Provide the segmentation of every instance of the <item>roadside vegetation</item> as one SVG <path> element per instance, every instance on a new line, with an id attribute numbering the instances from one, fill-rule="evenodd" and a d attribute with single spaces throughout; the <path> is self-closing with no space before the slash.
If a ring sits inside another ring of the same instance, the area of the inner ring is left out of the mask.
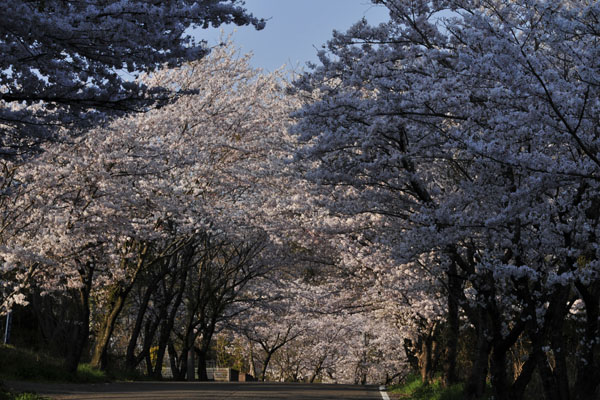
<path id="1" fill-rule="evenodd" d="M 80 364 L 75 373 L 70 373 L 61 362 L 57 358 L 8 345 L 0 344 L 0 378 L 0 400 L 44 400 L 48 398 L 36 394 L 27 392 L 21 393 L 17 393 L 11 392 L 4 386 L 3 382 L 12 380 L 16 381 L 88 383 L 95 383 L 106 382 L 112 379 L 105 372 L 92 368 L 87 364 Z"/>
<path id="2" fill-rule="evenodd" d="M 2 387 L 0 387 L 0 400 L 45 400 L 48 398 L 32 393 L 17 393 L 19 394 L 11 393 L 9 392 Z"/>
<path id="3" fill-rule="evenodd" d="M 0 357 L 3 361 L 0 365 L 0 381 L 13 380 L 21 380 L 47 382 L 97 383 L 110 381 L 110 377 L 104 372 L 93 368 L 86 364 L 80 364 L 75 373 L 70 373 L 65 367 L 62 362 L 53 357 L 28 350 L 21 349 L 8 345 L 0 345 Z"/>
<path id="4" fill-rule="evenodd" d="M 403 383 L 392 385 L 388 387 L 388 392 L 393 395 L 393 399 L 428 400 L 460 400 L 464 399 L 464 384 L 457 384 L 444 387 L 440 379 L 434 379 L 432 383 L 428 384 L 423 383 L 421 377 L 417 375 L 410 375 Z M 489 399 L 490 395 L 484 398 Z"/>

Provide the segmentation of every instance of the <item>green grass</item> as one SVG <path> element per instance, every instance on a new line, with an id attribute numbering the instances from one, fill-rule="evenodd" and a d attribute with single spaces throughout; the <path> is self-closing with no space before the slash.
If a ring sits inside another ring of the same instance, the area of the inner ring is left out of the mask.
<path id="1" fill-rule="evenodd" d="M 105 371 L 102 371 L 92 367 L 88 364 L 79 364 L 76 375 L 74 378 L 73 382 L 84 383 L 96 383 L 107 382 L 110 380 Z"/>
<path id="2" fill-rule="evenodd" d="M 425 385 L 422 383 L 420 377 L 415 375 L 412 375 L 406 379 L 405 383 L 398 385 L 394 385 L 387 389 L 392 393 L 399 394 L 401 398 L 404 398 L 412 400 L 463 400 L 463 385 L 461 384 L 454 385 L 447 388 L 443 388 L 439 380 L 437 380 L 431 384 Z"/>

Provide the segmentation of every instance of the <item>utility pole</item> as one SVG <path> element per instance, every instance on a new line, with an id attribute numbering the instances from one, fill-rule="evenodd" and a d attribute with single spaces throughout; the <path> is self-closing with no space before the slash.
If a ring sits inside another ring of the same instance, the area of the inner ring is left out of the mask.
<path id="1" fill-rule="evenodd" d="M 4 337 L 4 344 L 9 344 L 10 342 L 11 327 L 12 321 L 12 311 L 8 311 L 6 317 L 6 323 Z"/>

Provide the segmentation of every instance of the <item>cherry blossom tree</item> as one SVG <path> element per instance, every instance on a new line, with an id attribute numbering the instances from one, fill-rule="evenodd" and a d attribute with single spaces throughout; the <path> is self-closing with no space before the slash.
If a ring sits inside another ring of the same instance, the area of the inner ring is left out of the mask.
<path id="1" fill-rule="evenodd" d="M 164 64 L 179 65 L 183 62 L 202 58 L 208 51 L 205 42 L 195 40 L 189 33 L 189 28 L 215 26 L 225 23 L 250 24 L 261 30 L 265 23 L 243 10 L 243 2 L 236 0 L 170 1 L 161 2 L 109 0 L 81 1 L 39 0 L 33 1 L 5 0 L 0 3 L 0 55 L 0 90 L 1 150 L 3 158 L 19 156 L 41 142 L 56 137 L 56 125 L 88 126 L 115 112 L 143 111 L 154 99 L 166 100 L 169 94 L 157 87 L 151 89 L 143 82 L 130 79 L 127 75 L 153 70 Z"/>
<path id="2" fill-rule="evenodd" d="M 322 270 L 307 274 L 300 273 L 301 269 L 278 276 L 275 280 L 271 274 L 265 279 L 255 282 L 246 301 L 253 301 L 247 311 L 238 315 L 229 324 L 228 329 L 234 333 L 244 350 L 245 358 L 250 360 L 251 370 L 261 379 L 302 382 L 379 383 L 388 382 L 407 371 L 403 348 L 403 330 L 381 309 L 361 304 L 367 299 L 361 299 L 351 287 L 341 287 L 342 280 L 326 275 Z"/>
<path id="3" fill-rule="evenodd" d="M 461 314 L 468 320 L 476 338 L 473 366 L 466 390 L 468 398 L 482 397 L 489 368 L 495 399 L 522 398 L 535 370 L 542 376 L 548 399 L 592 398 L 597 387 L 597 290 L 597 197 L 598 153 L 597 136 L 598 72 L 592 61 L 597 53 L 597 4 L 575 1 L 493 1 L 485 2 L 380 0 L 390 11 L 391 21 L 374 28 L 361 21 L 346 33 L 336 33 L 321 56 L 322 64 L 297 82 L 309 103 L 297 114 L 301 121 L 295 129 L 307 146 L 299 154 L 315 163 L 309 178 L 331 187 L 337 198 L 328 207 L 336 216 L 375 215 L 377 223 L 354 225 L 359 240 L 385 247 L 400 266 L 420 269 L 423 279 L 442 277 L 438 291 L 446 294 L 447 380 L 456 380 L 456 348 Z M 573 358 L 565 350 L 569 344 L 565 336 L 569 311 L 578 300 L 586 304 L 586 322 L 581 325 L 583 339 L 572 347 Z M 532 346 L 520 371 L 509 379 L 508 352 L 523 338 Z M 567 372 L 568 361 L 578 365 L 576 377 L 570 381 Z"/>
<path id="4" fill-rule="evenodd" d="M 258 353 L 262 355 L 258 362 L 261 367 L 261 373 L 256 377 L 263 381 L 266 380 L 272 358 L 274 354 L 285 346 L 291 343 L 303 333 L 303 325 L 301 322 L 302 314 L 295 309 L 295 299 L 290 297 L 275 299 L 262 304 L 262 307 L 255 307 L 243 316 L 245 322 L 240 330 L 251 345 L 257 345 L 259 351 L 254 354 Z"/>
<path id="5" fill-rule="evenodd" d="M 192 240 L 171 256 L 164 259 L 157 268 L 145 270 L 133 290 L 135 292 L 131 299 L 132 304 L 123 317 L 117 327 L 121 332 L 114 335 L 126 337 L 128 341 L 125 353 L 125 366 L 127 371 L 132 374 L 141 363 L 145 360 L 147 375 L 157 379 L 162 378 L 162 367 L 169 339 L 174 327 L 178 311 L 182 303 L 190 268 L 197 261 L 198 253 L 196 240 Z M 127 324 L 122 320 L 133 314 L 133 324 Z M 152 353 L 154 348 L 155 359 Z"/>
<path id="6" fill-rule="evenodd" d="M 100 127 L 70 142 L 48 146 L 44 153 L 19 170 L 16 187 L 30 191 L 18 200 L 30 211 L 14 227 L 25 226 L 3 246 L 6 273 L 24 274 L 30 265 L 44 266 L 38 269 L 40 285 L 47 290 L 83 289 L 81 309 L 88 311 L 83 317 L 89 318 L 89 297 L 92 291 L 104 294 L 104 320 L 97 335 L 94 363 L 100 365 L 119 315 L 129 294 L 144 270 L 153 268 L 188 245 L 198 234 L 209 233 L 223 235 L 233 242 L 250 232 L 260 230 L 260 208 L 271 195 L 272 185 L 266 184 L 265 178 L 271 175 L 272 161 L 284 142 L 288 111 L 292 102 L 286 100 L 280 80 L 276 75 L 262 75 L 248 66 L 248 56 L 241 57 L 230 45 L 215 50 L 210 57 L 174 70 L 165 70 L 145 78 L 147 86 L 167 88 L 182 95 L 177 101 L 162 108 L 116 120 L 106 127 Z M 10 282 L 18 289 L 25 281 L 16 275 Z M 14 301 L 16 294 L 2 301 Z"/>
<path id="7" fill-rule="evenodd" d="M 265 244 L 264 237 L 256 236 L 236 243 L 224 238 L 206 236 L 200 249 L 198 262 L 191 265 L 188 288 L 183 298 L 182 319 L 180 326 L 175 328 L 169 346 L 169 354 L 174 377 L 181 379 L 187 374 L 189 380 L 193 379 L 194 364 L 192 352 L 198 355 L 198 374 L 200 380 L 207 380 L 206 367 L 207 355 L 214 335 L 221 327 L 223 323 L 239 312 L 235 306 L 251 282 L 267 272 L 267 267 L 260 256 L 264 249 Z M 177 349 L 173 343 L 178 343 Z"/>

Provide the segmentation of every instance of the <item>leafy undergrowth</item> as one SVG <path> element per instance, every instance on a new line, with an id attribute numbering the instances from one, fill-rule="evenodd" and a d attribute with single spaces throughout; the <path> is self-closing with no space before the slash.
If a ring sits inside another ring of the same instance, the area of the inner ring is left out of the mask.
<path id="1" fill-rule="evenodd" d="M 74 374 L 67 371 L 63 365 L 61 360 L 41 354 L 7 345 L 0 345 L 0 380 L 19 380 L 45 382 L 61 382 L 94 383 L 105 382 L 109 380 L 104 372 L 94 369 L 85 364 L 79 365 L 77 373 Z"/>
<path id="2" fill-rule="evenodd" d="M 107 376 L 106 372 L 97 369 L 92 367 L 88 364 L 79 364 L 76 375 L 72 381 L 72 382 L 85 383 L 99 383 L 111 381 L 111 377 Z"/>
<path id="3" fill-rule="evenodd" d="M 0 392 L 0 400 L 49 400 L 49 398 L 37 395 L 38 394 L 32 393 L 18 393 L 18 394 L 6 392 Z"/>
<path id="4" fill-rule="evenodd" d="M 423 384 L 419 376 L 410 376 L 403 384 L 395 385 L 388 388 L 389 392 L 394 394 L 401 399 L 414 400 L 463 400 L 463 384 L 458 384 L 445 388 L 441 384 L 439 380 L 437 380 L 431 384 L 427 385 Z"/>

